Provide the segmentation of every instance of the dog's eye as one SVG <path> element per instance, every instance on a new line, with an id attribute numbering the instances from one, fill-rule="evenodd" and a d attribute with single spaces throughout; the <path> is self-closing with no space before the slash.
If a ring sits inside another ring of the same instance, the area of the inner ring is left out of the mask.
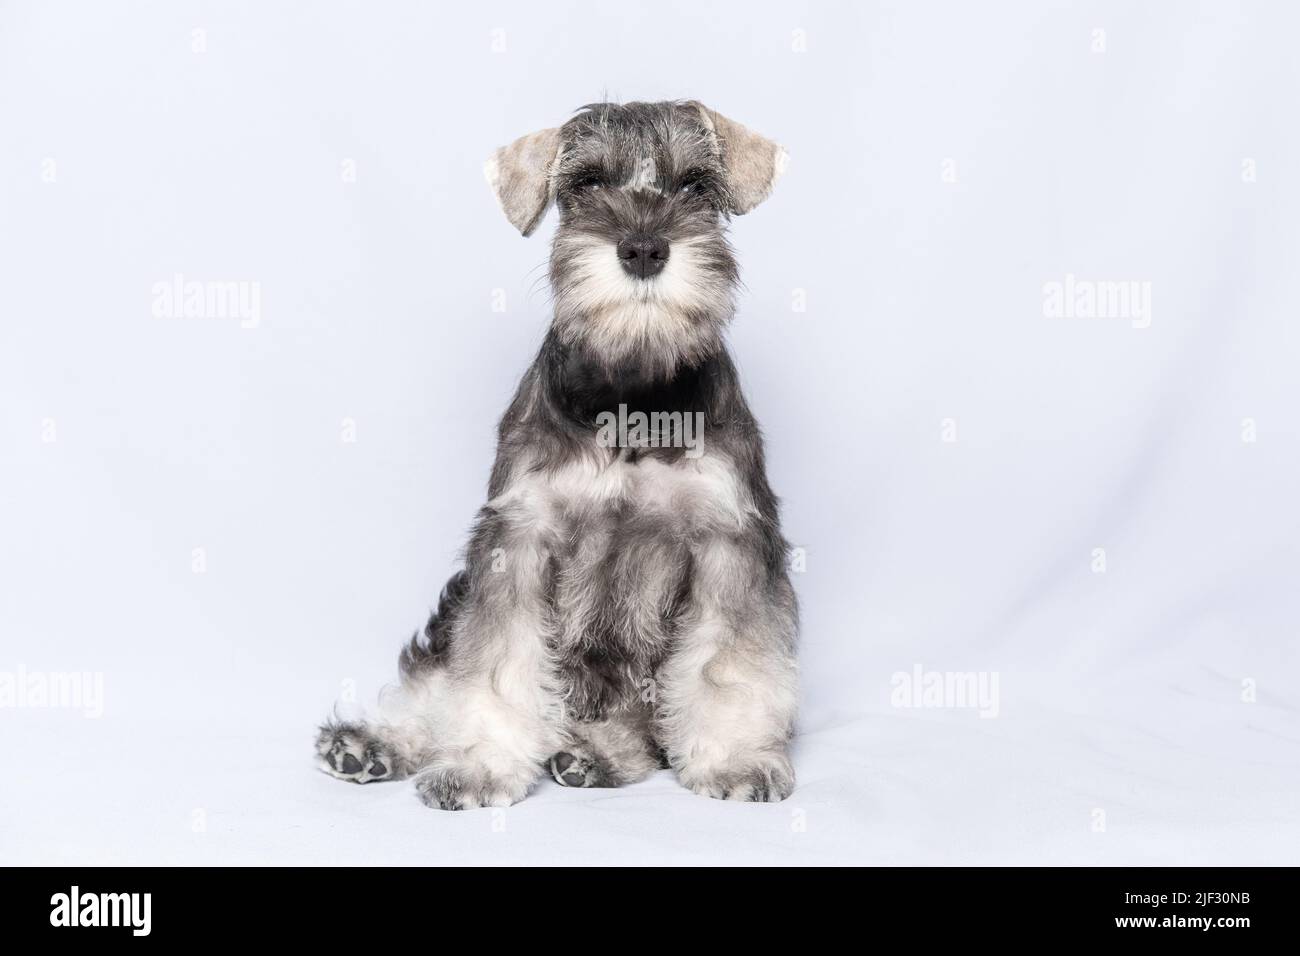
<path id="1" fill-rule="evenodd" d="M 605 185 L 605 180 L 602 174 L 593 172 L 581 175 L 572 182 L 570 187 L 571 191 L 577 193 L 584 192 L 600 188 Z"/>
<path id="2" fill-rule="evenodd" d="M 677 193 L 687 196 L 697 195 L 706 197 L 712 195 L 712 180 L 705 171 L 699 169 L 698 172 L 686 173 L 677 187 Z"/>
<path id="3" fill-rule="evenodd" d="M 709 186 L 708 174 L 703 171 L 691 171 L 684 176 L 678 188 L 678 193 L 687 194 L 706 192 Z"/>

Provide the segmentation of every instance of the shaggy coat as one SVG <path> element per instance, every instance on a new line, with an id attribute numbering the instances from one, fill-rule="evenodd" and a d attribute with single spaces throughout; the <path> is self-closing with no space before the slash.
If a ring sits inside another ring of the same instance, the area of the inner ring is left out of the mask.
<path id="1" fill-rule="evenodd" d="M 777 145 L 696 102 L 588 106 L 560 127 L 531 134 L 496 152 L 486 172 L 508 219 L 527 236 L 553 203 L 560 213 L 549 269 L 556 307 L 551 328 L 500 423 L 496 461 L 460 570 L 448 582 L 428 623 L 400 654 L 401 683 L 386 693 L 375 721 L 326 723 L 317 739 L 317 754 L 326 772 L 355 783 L 412 776 L 422 800 L 444 810 L 507 805 L 524 797 L 543 772 L 567 786 L 618 786 L 670 766 L 687 788 L 715 798 L 767 801 L 786 798 L 795 782 L 787 751 L 796 713 L 796 608 L 774 494 L 767 483 L 761 437 L 724 343 L 739 272 L 724 234 L 729 216 L 747 212 L 766 197 L 785 160 Z"/>

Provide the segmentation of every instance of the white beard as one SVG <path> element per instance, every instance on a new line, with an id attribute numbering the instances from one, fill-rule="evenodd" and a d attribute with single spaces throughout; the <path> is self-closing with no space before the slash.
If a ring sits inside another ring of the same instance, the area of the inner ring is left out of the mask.
<path id="1" fill-rule="evenodd" d="M 703 268 L 699 239 L 674 242 L 663 270 L 652 279 L 640 279 L 627 274 L 617 256 L 615 246 L 606 240 L 588 237 L 564 237 L 557 240 L 574 273 L 556 299 L 557 328 L 568 345 L 582 341 L 599 355 L 614 361 L 635 356 L 673 368 L 684 360 L 700 357 L 716 347 L 723 322 L 730 317 L 733 307 L 730 285 L 718 282 Z M 711 321 L 705 317 L 718 315 L 722 319 Z"/>

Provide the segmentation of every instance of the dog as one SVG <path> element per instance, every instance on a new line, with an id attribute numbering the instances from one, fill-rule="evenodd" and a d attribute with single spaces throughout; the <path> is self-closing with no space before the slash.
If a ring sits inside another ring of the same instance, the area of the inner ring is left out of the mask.
<path id="1" fill-rule="evenodd" d="M 378 719 L 363 723 L 330 719 L 320 729 L 315 748 L 322 770 L 357 783 L 412 777 L 425 804 L 448 810 L 511 805 L 524 797 L 547 770 L 562 786 L 615 788 L 670 767 L 687 789 L 714 798 L 775 803 L 789 796 L 796 780 L 788 752 L 797 710 L 797 606 L 760 434 L 722 337 L 734 311 L 739 268 L 725 234 L 731 216 L 748 213 L 767 197 L 786 160 L 779 145 L 696 101 L 589 105 L 559 126 L 527 135 L 496 151 L 484 171 L 509 222 L 528 237 L 553 204 L 560 214 L 549 263 L 555 315 L 501 422 L 487 500 L 476 519 L 461 569 L 448 581 L 426 626 L 400 653 L 400 683 L 384 692 Z"/>

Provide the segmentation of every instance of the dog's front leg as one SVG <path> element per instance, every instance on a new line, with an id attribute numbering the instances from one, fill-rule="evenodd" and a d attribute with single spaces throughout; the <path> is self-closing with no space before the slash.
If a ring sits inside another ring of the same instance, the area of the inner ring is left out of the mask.
<path id="1" fill-rule="evenodd" d="M 555 689 L 554 667 L 548 645 L 551 615 L 547 596 L 550 552 L 554 531 L 524 500 L 491 502 L 481 513 L 470 547 L 467 564 L 470 580 L 465 611 L 450 642 L 452 655 L 445 673 L 439 676 L 437 692 L 431 695 L 436 745 L 431 761 L 422 768 L 415 783 L 424 803 L 444 809 L 507 806 L 523 798 L 560 745 L 562 708 Z"/>
<path id="2" fill-rule="evenodd" d="M 694 547 L 691 597 L 673 653 L 661 667 L 655 707 L 658 737 L 681 782 L 693 791 L 715 798 L 767 802 L 783 800 L 794 788 L 794 775 L 787 751 L 797 708 L 797 668 L 794 650 L 797 614 L 792 590 L 783 567 L 768 559 L 763 537 L 756 529 L 749 533 L 711 538 Z"/>

